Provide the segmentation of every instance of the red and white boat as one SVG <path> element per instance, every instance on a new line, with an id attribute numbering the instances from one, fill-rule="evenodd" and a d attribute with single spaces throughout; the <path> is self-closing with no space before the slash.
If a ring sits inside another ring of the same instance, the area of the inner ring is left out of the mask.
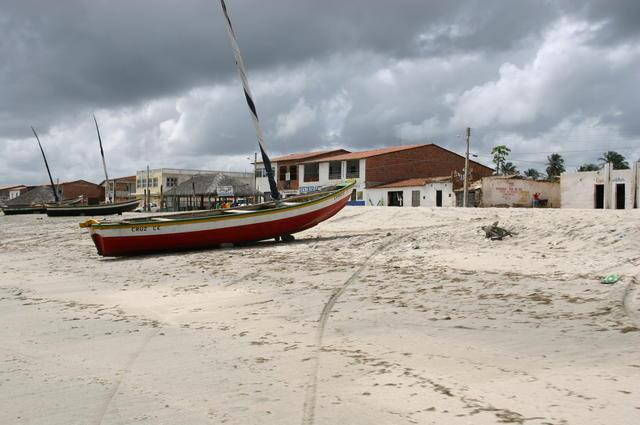
<path id="1" fill-rule="evenodd" d="M 311 194 L 242 207 L 205 211 L 109 221 L 88 220 L 79 226 L 88 229 L 99 254 L 103 256 L 122 256 L 164 251 L 188 250 L 217 246 L 224 243 L 241 243 L 271 239 L 293 240 L 291 235 L 312 227 L 336 214 L 348 203 L 356 181 L 350 181 Z"/>
<path id="2" fill-rule="evenodd" d="M 310 194 L 293 197 L 282 200 L 275 181 L 272 167 L 264 145 L 263 135 L 237 42 L 224 0 L 220 0 L 244 92 L 256 133 L 271 192 L 274 201 L 242 207 L 114 221 L 87 220 L 79 226 L 88 228 L 100 256 L 122 256 L 154 252 L 193 249 L 217 246 L 224 243 L 240 243 L 271 239 L 293 240 L 293 234 L 312 227 L 336 214 L 348 203 L 356 181 L 350 181 Z M 99 141 L 102 148 L 98 127 L 96 122 Z"/>

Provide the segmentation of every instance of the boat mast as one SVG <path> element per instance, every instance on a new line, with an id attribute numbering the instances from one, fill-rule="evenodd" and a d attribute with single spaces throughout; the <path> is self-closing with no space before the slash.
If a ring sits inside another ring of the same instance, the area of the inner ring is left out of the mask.
<path id="1" fill-rule="evenodd" d="M 232 49 L 234 53 L 236 63 L 243 87 L 246 100 L 249 108 L 256 133 L 263 161 L 269 182 L 271 197 L 275 200 L 279 200 L 280 196 L 277 187 L 271 162 L 266 152 L 264 141 L 263 133 L 261 129 L 255 105 L 249 86 L 244 65 L 234 31 L 227 10 L 226 5 L 224 0 L 220 0 L 223 11 Z"/>
<path id="2" fill-rule="evenodd" d="M 31 128 L 36 138 L 43 157 L 44 161 L 50 181 L 54 197 L 56 203 L 60 202 L 59 201 L 56 188 L 53 182 L 53 181 L 48 164 L 45 154 L 42 147 L 38 136 L 34 128 L 32 126 Z"/>
<path id="3" fill-rule="evenodd" d="M 99 143 L 105 177 L 105 202 L 108 203 L 110 202 L 109 191 L 109 181 L 103 149 L 100 132 L 99 129 L 96 118 L 94 113 L 93 117 L 95 124 Z M 115 202 L 115 193 L 116 189 L 115 186 L 115 180 L 114 182 L 114 198 L 112 202 Z"/>

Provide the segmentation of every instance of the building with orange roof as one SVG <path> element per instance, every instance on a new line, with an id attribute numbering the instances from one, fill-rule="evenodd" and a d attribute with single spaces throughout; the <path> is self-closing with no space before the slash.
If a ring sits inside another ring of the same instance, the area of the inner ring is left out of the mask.
<path id="1" fill-rule="evenodd" d="M 349 153 L 349 151 L 342 149 L 325 150 L 291 154 L 272 158 L 271 161 L 279 191 L 285 195 L 293 195 L 299 193 L 299 187 L 300 183 L 299 174 L 300 165 L 306 162 Z M 266 171 L 261 160 L 256 163 L 256 186 L 258 191 L 262 193 L 268 199 L 270 191 Z"/>
<path id="2" fill-rule="evenodd" d="M 384 184 L 371 188 L 366 189 L 365 198 L 366 205 L 375 206 L 387 206 L 410 207 L 426 206 L 429 207 L 450 207 L 455 206 L 455 196 L 453 190 L 453 180 L 452 176 L 440 176 L 442 177 L 424 178 L 412 178 Z"/>
<path id="3" fill-rule="evenodd" d="M 351 202 L 359 205 L 380 204 L 380 197 L 368 199 L 366 195 L 367 191 L 389 184 L 400 184 L 416 183 L 418 188 L 429 184 L 436 185 L 435 181 L 419 184 L 422 180 L 445 177 L 450 179 L 449 183 L 438 183 L 442 186 L 438 189 L 443 191 L 442 205 L 447 205 L 453 188 L 461 186 L 464 167 L 464 157 L 456 153 L 434 144 L 393 146 L 356 152 L 349 152 L 343 149 L 295 154 L 274 158 L 273 162 L 277 163 L 276 178 L 279 188 L 285 195 L 311 192 L 321 187 L 334 184 L 347 179 L 355 179 L 357 184 Z M 474 161 L 470 161 L 470 181 L 493 174 L 492 169 Z M 268 192 L 268 182 L 265 174 L 259 171 L 257 189 L 264 193 Z M 437 195 L 433 194 L 433 203 L 424 190 L 420 200 L 436 206 Z M 398 203 L 387 198 L 383 205 L 393 205 Z M 419 181 L 407 182 L 412 179 L 423 179 Z"/>

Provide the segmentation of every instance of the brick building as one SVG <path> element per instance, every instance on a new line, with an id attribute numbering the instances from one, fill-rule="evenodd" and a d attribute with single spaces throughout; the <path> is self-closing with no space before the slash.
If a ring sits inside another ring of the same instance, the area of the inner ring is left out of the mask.
<path id="1" fill-rule="evenodd" d="M 84 204 L 94 205 L 104 201 L 104 188 L 99 185 L 83 180 L 77 180 L 75 181 L 60 183 L 56 185 L 59 199 L 64 200 L 73 199 L 82 196 Z M 32 188 L 21 195 L 5 203 L 8 205 L 26 205 L 46 203 L 54 203 L 55 201 L 50 185 L 40 185 Z"/>
<path id="2" fill-rule="evenodd" d="M 346 179 L 355 179 L 357 183 L 352 202 L 363 205 L 366 201 L 366 190 L 409 179 L 430 179 L 438 177 L 446 177 L 451 179 L 452 188 L 461 187 L 465 158 L 460 155 L 434 144 L 418 145 L 396 146 L 357 152 L 348 152 L 342 149 L 330 151 L 312 152 L 305 154 L 296 154 L 273 159 L 278 164 L 276 178 L 278 182 L 289 181 L 290 191 L 296 193 L 306 193 L 327 185 L 334 184 Z M 474 161 L 469 161 L 470 171 L 469 181 L 493 174 L 492 169 Z M 268 190 L 267 178 L 260 176 L 257 187 L 262 191 Z M 283 176 L 281 166 L 286 162 L 288 169 L 283 170 L 290 174 Z M 295 180 L 291 178 L 295 172 Z"/>

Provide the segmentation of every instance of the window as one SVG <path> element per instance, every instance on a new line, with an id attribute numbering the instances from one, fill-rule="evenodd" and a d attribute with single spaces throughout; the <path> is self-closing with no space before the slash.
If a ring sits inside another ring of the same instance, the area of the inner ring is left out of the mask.
<path id="1" fill-rule="evenodd" d="M 346 178 L 358 178 L 360 177 L 359 168 L 360 161 L 358 160 L 349 160 L 345 163 L 347 164 L 347 169 Z"/>
<path id="2" fill-rule="evenodd" d="M 329 180 L 340 180 L 342 177 L 342 162 L 340 161 L 330 161 L 329 164 Z"/>
<path id="3" fill-rule="evenodd" d="M 259 178 L 267 176 L 266 171 L 264 168 L 256 168 L 255 175 L 255 177 Z"/>
<path id="4" fill-rule="evenodd" d="M 317 163 L 312 163 L 308 164 L 304 164 L 304 182 L 315 182 L 319 181 L 319 164 Z"/>
<path id="5" fill-rule="evenodd" d="M 290 180 L 296 180 L 298 179 L 297 174 L 298 165 L 293 165 L 289 167 L 290 176 Z"/>
<path id="6" fill-rule="evenodd" d="M 284 181 L 286 176 L 287 171 L 287 167 L 285 166 L 280 166 L 279 169 L 279 173 L 278 180 L 280 181 Z"/>
<path id="7" fill-rule="evenodd" d="M 169 188 L 177 186 L 177 177 L 167 177 L 166 180 L 166 187 Z"/>

